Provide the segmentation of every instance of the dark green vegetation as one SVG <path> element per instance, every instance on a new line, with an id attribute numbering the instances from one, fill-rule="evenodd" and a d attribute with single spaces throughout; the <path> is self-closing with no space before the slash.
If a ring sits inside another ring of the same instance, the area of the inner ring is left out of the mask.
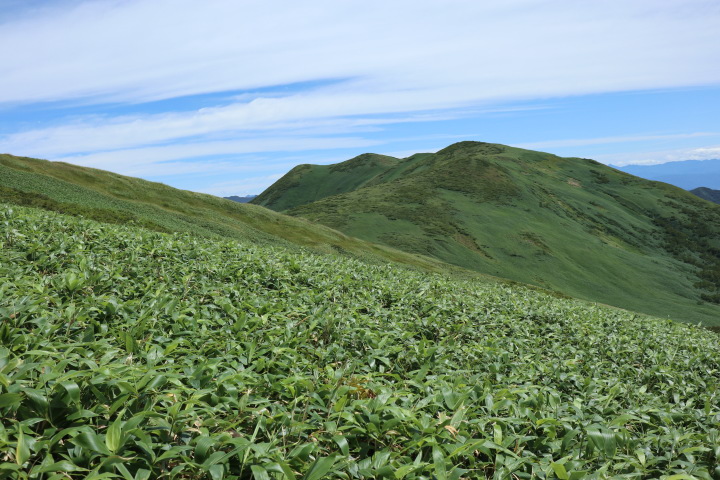
<path id="1" fill-rule="evenodd" d="M 352 238 L 326 227 L 283 215 L 252 205 L 242 204 L 209 195 L 180 190 L 161 184 L 115 174 L 110 172 L 62 163 L 0 154 L 0 201 L 41 208 L 109 223 L 126 224 L 130 223 L 161 232 L 185 232 L 211 238 L 229 238 L 283 246 L 301 245 L 328 253 L 343 253 L 377 261 L 392 261 L 435 271 L 447 269 L 447 265 L 431 258 L 423 258 L 387 247 Z"/>
<path id="2" fill-rule="evenodd" d="M 476 271 L 559 291 L 568 295 L 679 320 L 720 326 L 720 208 L 670 185 L 644 180 L 587 159 L 567 158 L 495 144 L 462 141 L 435 154 L 421 154 L 401 160 L 367 155 L 333 166 L 299 166 L 254 200 L 261 205 L 325 224 L 353 236 L 435 258 Z M 331 185 L 343 186 L 331 197 Z"/>
<path id="3" fill-rule="evenodd" d="M 0 206 L 0 476 L 37 479 L 98 478 L 147 479 L 394 479 L 525 478 L 592 479 L 621 478 L 710 479 L 720 476 L 720 349 L 716 335 L 701 328 L 543 294 L 517 286 L 461 281 L 351 259 L 186 234 L 164 234 L 133 227 L 110 225 L 31 208 Z"/>
<path id="4" fill-rule="evenodd" d="M 714 190 L 709 188 L 703 187 L 699 187 L 689 191 L 698 197 L 709 201 L 720 205 L 720 190 Z"/>

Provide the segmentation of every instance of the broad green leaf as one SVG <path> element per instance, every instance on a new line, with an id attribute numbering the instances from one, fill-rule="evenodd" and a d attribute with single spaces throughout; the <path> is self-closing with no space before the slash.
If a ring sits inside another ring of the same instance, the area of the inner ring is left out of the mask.
<path id="1" fill-rule="evenodd" d="M 78 466 L 67 460 L 56 462 L 42 467 L 37 470 L 37 473 L 62 472 L 89 471 L 86 469 Z"/>
<path id="2" fill-rule="evenodd" d="M 141 468 L 137 470 L 135 475 L 134 480 L 149 480 L 152 474 L 153 473 L 149 470 L 143 469 Z"/>
<path id="3" fill-rule="evenodd" d="M 559 480 L 569 480 L 569 476 L 563 464 L 561 464 L 553 462 L 551 466 L 555 474 Z"/>
<path id="4" fill-rule="evenodd" d="M 432 450 L 432 455 L 434 467 L 435 474 L 438 480 L 446 480 L 448 467 L 446 461 L 445 456 L 442 451 L 439 447 L 435 446 Z"/>
<path id="5" fill-rule="evenodd" d="M 403 465 L 395 471 L 394 475 L 396 479 L 402 479 L 407 475 L 420 467 L 416 465 Z"/>
<path id="6" fill-rule="evenodd" d="M 60 384 L 67 392 L 72 402 L 79 404 L 80 402 L 80 389 L 77 383 L 69 381 L 65 381 L 60 383 Z"/>
<path id="7" fill-rule="evenodd" d="M 72 438 L 72 442 L 81 447 L 104 455 L 110 455 L 111 453 L 107 448 L 101 436 L 89 431 L 85 431 Z"/>
<path id="8" fill-rule="evenodd" d="M 602 429 L 601 427 L 588 427 L 586 431 L 589 439 L 597 450 L 601 452 L 606 458 L 610 458 L 614 456 L 617 448 L 616 434 L 611 431 Z"/>
<path id="9" fill-rule="evenodd" d="M 123 423 L 120 415 L 119 414 L 115 421 L 108 427 L 105 438 L 105 443 L 108 449 L 113 453 L 117 453 L 122 445 Z"/>
<path id="10" fill-rule="evenodd" d="M 213 480 L 222 480 L 224 477 L 224 469 L 223 465 L 219 464 L 214 464 L 209 467 L 208 471 L 212 479 Z"/>
<path id="11" fill-rule="evenodd" d="M 323 478 L 332 468 L 337 461 L 337 457 L 333 455 L 334 456 L 322 457 L 318 458 L 311 466 L 310 468 L 303 478 L 303 480 L 319 480 Z"/>
<path id="12" fill-rule="evenodd" d="M 254 480 L 271 480 L 270 476 L 266 469 L 261 466 L 257 465 L 251 465 L 251 470 L 253 474 Z"/>
<path id="13" fill-rule="evenodd" d="M 347 440 L 344 436 L 334 436 L 333 439 L 340 449 L 340 450 L 344 456 L 348 456 L 349 454 L 349 448 Z"/>
<path id="14" fill-rule="evenodd" d="M 195 452 L 195 456 L 198 462 L 202 462 L 206 459 L 208 455 L 210 450 L 215 444 L 216 440 L 208 436 L 200 436 L 196 441 Z"/>
<path id="15" fill-rule="evenodd" d="M 278 473 L 284 475 L 287 479 L 294 480 L 296 479 L 296 476 L 290 467 L 283 460 L 279 460 L 276 462 L 272 462 L 264 465 L 265 469 L 270 472 Z"/>
<path id="16" fill-rule="evenodd" d="M 15 454 L 15 459 L 18 466 L 22 466 L 26 462 L 28 461 L 31 455 L 28 439 L 20 428 L 18 433 L 17 440 L 17 444 Z"/>
<path id="17" fill-rule="evenodd" d="M 11 407 L 21 403 L 23 396 L 21 393 L 6 393 L 4 394 L 0 394 L 0 408 Z"/>

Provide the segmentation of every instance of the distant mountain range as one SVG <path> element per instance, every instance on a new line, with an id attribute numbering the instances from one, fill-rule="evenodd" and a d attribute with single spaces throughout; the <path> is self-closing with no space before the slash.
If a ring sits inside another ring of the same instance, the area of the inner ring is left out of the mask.
<path id="1" fill-rule="evenodd" d="M 433 154 L 418 154 L 402 159 L 369 153 L 335 165 L 298 165 L 251 202 L 327 225 L 355 237 L 435 258 L 472 270 L 535 285 L 574 296 L 656 315 L 708 321 L 719 316 L 720 310 L 720 236 L 720 209 L 677 187 L 643 179 L 588 159 L 568 158 L 496 144 L 462 141 Z"/>
<path id="2" fill-rule="evenodd" d="M 708 188 L 704 187 L 700 187 L 689 191 L 699 197 L 704 199 L 715 203 L 720 204 L 720 190 L 715 190 Z"/>
<path id="3" fill-rule="evenodd" d="M 711 160 L 692 160 L 671 162 L 655 165 L 631 165 L 620 167 L 614 167 L 626 172 L 646 179 L 664 182 L 674 185 L 687 190 L 703 187 L 714 189 L 720 189 L 720 159 L 715 159 Z"/>
<path id="4" fill-rule="evenodd" d="M 240 203 L 248 203 L 258 196 L 256 195 L 249 195 L 245 196 L 234 196 L 224 197 L 222 198 Z"/>

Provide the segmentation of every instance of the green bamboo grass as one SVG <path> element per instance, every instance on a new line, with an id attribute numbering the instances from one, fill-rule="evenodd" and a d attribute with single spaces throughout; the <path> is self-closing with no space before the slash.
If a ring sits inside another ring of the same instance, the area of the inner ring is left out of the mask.
<path id="1" fill-rule="evenodd" d="M 716 335 L 700 328 L 544 294 L 516 286 L 465 281 L 349 259 L 226 240 L 215 241 L 187 234 L 169 234 L 96 222 L 23 207 L 0 205 L 0 477 L 25 479 L 110 478 L 128 479 L 387 479 L 534 478 L 585 479 L 625 478 L 710 479 L 720 476 L 720 349 Z"/>

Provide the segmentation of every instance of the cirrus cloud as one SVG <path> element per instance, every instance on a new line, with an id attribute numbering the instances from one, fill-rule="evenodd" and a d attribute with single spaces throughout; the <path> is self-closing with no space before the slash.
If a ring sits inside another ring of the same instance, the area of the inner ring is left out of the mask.
<path id="1" fill-rule="evenodd" d="M 514 0 L 492 3 L 469 0 L 381 2 L 377 0 L 322 2 L 208 0 L 201 5 L 190 0 L 60 0 L 53 2 L 13 3 L 12 14 L 0 15 L 0 61 L 0 117 L 31 109 L 62 112 L 20 123 L 0 122 L 0 151 L 70 161 L 117 171 L 158 172 L 170 162 L 221 155 L 285 151 L 293 144 L 301 151 L 373 146 L 393 142 L 387 135 L 370 135 L 392 125 L 455 120 L 505 109 L 537 108 L 537 102 L 591 94 L 720 85 L 720 71 L 715 60 L 720 57 L 720 4 L 710 0 L 567 1 L 547 0 Z M 599 142 L 618 143 L 644 129 L 603 137 Z M 178 99 L 208 95 L 202 106 L 189 106 Z M 178 170 L 191 172 L 200 168 L 186 165 Z M 230 168 L 227 163 L 212 163 L 213 168 Z M 405 150 L 406 145 L 392 145 L 387 148 Z"/>

